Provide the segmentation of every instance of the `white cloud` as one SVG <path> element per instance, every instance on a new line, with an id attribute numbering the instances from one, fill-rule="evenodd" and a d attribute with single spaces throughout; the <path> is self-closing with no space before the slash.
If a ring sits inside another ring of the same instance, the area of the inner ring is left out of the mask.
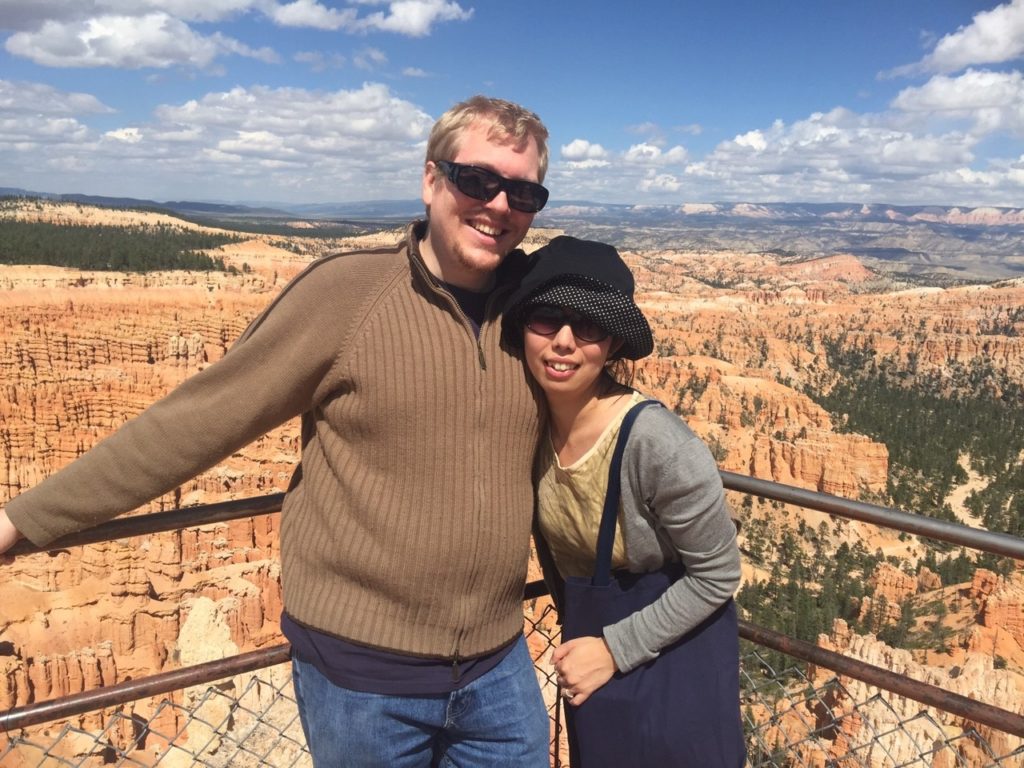
<path id="1" fill-rule="evenodd" d="M 88 128 L 73 118 L 44 118 L 40 116 L 21 117 L 15 119 L 0 116 L 0 142 L 5 146 L 5 152 L 24 153 L 32 164 L 37 163 L 41 157 L 51 157 L 51 152 L 41 153 L 44 148 L 58 148 L 66 144 L 82 144 L 89 136 Z"/>
<path id="2" fill-rule="evenodd" d="M 0 178 L 14 178 L 18 171 L 45 172 L 56 158 L 67 168 L 74 164 L 67 157 L 85 157 L 84 164 L 92 151 L 96 138 L 78 117 L 114 112 L 93 97 L 85 94 L 63 92 L 43 84 L 0 80 L 0 144 L 5 148 L 0 157 Z"/>
<path id="3" fill-rule="evenodd" d="M 562 146 L 560 151 L 563 158 L 569 161 L 602 160 L 606 158 L 608 154 L 606 150 L 599 144 L 592 143 L 583 139 L 574 139 L 568 144 Z"/>
<path id="4" fill-rule="evenodd" d="M 349 8 L 342 10 L 326 7 L 316 0 L 294 0 L 294 2 L 274 6 L 268 15 L 279 25 L 293 27 L 308 27 L 334 31 L 341 29 L 350 29 L 354 24 L 357 17 L 357 11 Z"/>
<path id="5" fill-rule="evenodd" d="M 95 8 L 95 12 L 133 15 L 150 11 L 162 11 L 179 18 L 191 21 L 212 22 L 224 20 L 259 7 L 263 4 L 261 0 L 95 0 L 91 3 L 87 1 L 76 3 L 80 7 L 87 8 L 91 5 Z"/>
<path id="6" fill-rule="evenodd" d="M 360 69 L 367 70 L 372 70 L 384 65 L 388 62 L 388 57 L 383 51 L 371 47 L 359 51 L 353 55 L 353 64 Z"/>
<path id="7" fill-rule="evenodd" d="M 270 47 L 263 47 L 256 49 L 250 47 L 232 38 L 224 36 L 219 33 L 215 33 L 211 39 L 215 41 L 220 47 L 222 51 L 235 54 L 243 57 L 256 59 L 265 63 L 275 63 L 279 61 L 278 55 Z"/>
<path id="8" fill-rule="evenodd" d="M 168 128 L 161 126 L 151 126 L 148 130 L 146 137 L 154 141 L 168 144 L 181 143 L 187 143 L 198 144 L 202 139 L 203 134 L 201 128 L 197 126 L 181 127 L 175 126 Z"/>
<path id="9" fill-rule="evenodd" d="M 919 135 L 899 127 L 899 115 L 857 115 L 847 110 L 838 108 L 827 113 L 818 113 L 789 125 L 777 120 L 769 129 L 752 131 L 720 144 L 694 171 L 701 173 L 725 174 L 737 178 L 774 174 L 812 174 L 820 178 L 840 173 L 851 179 L 932 172 L 938 165 L 950 166 L 972 161 L 973 140 L 961 132 Z"/>
<path id="10" fill-rule="evenodd" d="M 665 172 L 664 166 L 677 165 L 682 171 L 686 157 L 686 150 L 681 147 L 674 147 L 666 151 L 648 142 L 633 145 L 627 151 L 614 154 L 601 145 L 582 139 L 576 139 L 561 148 L 561 157 L 549 176 L 552 189 L 558 189 L 560 197 L 614 202 L 623 200 L 635 203 L 638 191 L 648 200 L 677 201 L 676 195 L 684 186 L 677 174 Z"/>
<path id="11" fill-rule="evenodd" d="M 753 130 L 744 134 L 736 136 L 734 140 L 735 144 L 739 146 L 748 148 L 758 152 L 764 151 L 767 147 L 767 142 L 763 134 L 758 130 Z"/>
<path id="12" fill-rule="evenodd" d="M 281 164 L 286 160 L 297 159 L 297 151 L 287 144 L 284 137 L 269 131 L 241 131 L 217 141 L 216 150 L 224 154 L 255 159 L 262 159 Z"/>
<path id="13" fill-rule="evenodd" d="M 675 126 L 673 130 L 683 133 L 695 136 L 700 136 L 703 132 L 703 127 L 697 123 L 692 123 L 683 125 Z"/>
<path id="14" fill-rule="evenodd" d="M 936 72 L 929 80 L 903 89 L 882 112 L 860 114 L 840 106 L 795 120 L 747 124 L 728 133 L 734 137 L 693 158 L 701 125 L 669 125 L 620 118 L 622 137 L 597 143 L 580 137 L 564 144 L 548 178 L 557 197 L 617 201 L 783 199 L 994 204 L 1023 199 L 1020 148 L 1006 139 L 1024 137 L 1024 73 L 984 70 L 981 61 L 1011 61 L 1023 55 L 1022 0 L 1008 1 L 937 42 L 916 68 Z M 432 121 L 421 109 L 378 84 L 334 92 L 251 86 L 229 89 L 233 82 L 259 83 L 262 71 L 233 80 L 186 103 L 183 97 L 142 116 L 121 117 L 95 97 L 32 83 L 0 83 L 0 178 L 31 178 L 36 169 L 58 164 L 69 175 L 58 184 L 93 189 L 106 178 L 114 194 L 131 194 L 120 186 L 139 185 L 141 196 L 154 197 L 166 178 L 193 180 L 195 189 L 212 190 L 222 183 L 225 197 L 240 199 L 250 190 L 264 199 L 357 199 L 416 196 L 424 140 Z M 350 66 L 348 74 L 388 69 L 407 78 L 439 77 L 438 72 L 390 61 L 379 32 L 421 37 L 444 23 L 472 18 L 469 3 L 433 0 L 0 0 L 0 23 L 8 32 L 7 51 L 45 66 L 141 69 L 152 94 L 175 93 L 192 71 L 217 72 L 230 56 L 276 62 L 276 52 L 234 32 L 254 25 L 231 26 L 235 39 L 205 23 L 230 19 L 259 22 L 266 33 L 275 25 L 297 27 L 378 36 L 359 41 L 376 45 L 355 51 L 335 34 L 313 33 L 329 40 L 292 57 L 316 72 Z M 987 157 L 1012 145 L 1014 159 Z"/>
<path id="15" fill-rule="evenodd" d="M 596 169 L 609 167 L 612 164 L 607 160 L 592 158 L 575 161 L 567 161 L 566 166 L 571 169 L 579 170 Z"/>
<path id="16" fill-rule="evenodd" d="M 655 146 L 645 143 L 633 145 L 624 153 L 624 158 L 627 162 L 638 163 L 648 163 L 656 161 L 661 151 Z"/>
<path id="17" fill-rule="evenodd" d="M 62 67 L 165 68 L 179 66 L 211 70 L 216 59 L 231 54 L 273 63 L 279 59 L 270 47 L 253 48 L 221 33 L 206 35 L 194 28 L 189 23 L 222 21 L 249 14 L 262 14 L 278 25 L 355 33 L 388 32 L 415 37 L 427 36 L 436 24 L 470 19 L 473 11 L 449 0 L 399 0 L 387 3 L 387 11 L 373 11 L 360 19 L 358 7 L 333 8 L 317 0 L 296 0 L 284 3 L 265 0 L 53 0 L 3 0 L 0 27 L 15 31 L 5 42 L 6 51 L 43 66 Z M 329 66 L 324 60 L 317 66 Z"/>
<path id="18" fill-rule="evenodd" d="M 6 29 L 20 31 L 34 31 L 46 21 L 53 21 L 66 23 L 79 22 L 98 16 L 142 16 L 154 12 L 160 12 L 187 21 L 212 22 L 220 21 L 249 12 L 256 11 L 267 7 L 267 0 L 79 0 L 72 2 L 65 0 L 3 0 L 2 26 Z"/>
<path id="19" fill-rule="evenodd" d="M 646 142 L 633 145 L 622 155 L 625 162 L 633 164 L 653 165 L 680 164 L 686 161 L 687 154 L 685 148 L 678 146 L 673 147 L 667 151 L 663 151 L 660 147 Z"/>
<path id="20" fill-rule="evenodd" d="M 56 67 L 114 67 L 132 69 L 147 67 L 163 68 L 185 64 L 201 68 L 209 67 L 216 57 L 227 52 L 265 60 L 273 60 L 275 54 L 267 49 L 254 50 L 232 39 L 219 34 L 206 37 L 196 34 L 185 22 L 164 13 L 152 13 L 142 16 L 98 16 L 83 21 L 69 22 L 47 21 L 36 31 L 14 33 L 5 43 L 8 53 L 27 58 L 40 65 Z"/>
<path id="21" fill-rule="evenodd" d="M 1010 3 L 976 15 L 969 26 L 941 39 L 930 56 L 925 59 L 925 67 L 931 71 L 947 73 L 956 71 L 974 64 L 999 63 L 1014 60 L 1024 55 L 1024 0 L 1014 0 Z"/>
<path id="22" fill-rule="evenodd" d="M 386 86 L 370 83 L 358 89 L 320 92 L 297 88 L 240 87 L 157 108 L 148 124 L 123 125 L 97 134 L 77 119 L 86 113 L 108 111 L 98 102 L 38 85 L 0 82 L 0 141 L 6 149 L 0 156 L 0 178 L 19 179 L 18 185 L 44 191 L 88 188 L 96 193 L 171 199 L 201 195 L 203 199 L 354 200 L 377 198 L 414 198 L 418 195 L 424 143 L 434 120 L 415 105 L 392 94 Z M 57 182 L 42 175 L 49 170 L 39 158 L 58 157 L 63 173 Z"/>
<path id="23" fill-rule="evenodd" d="M 424 139 L 434 121 L 410 103 L 392 96 L 385 85 L 367 84 L 357 91 L 313 92 L 299 88 L 238 87 L 226 92 L 208 94 L 200 100 L 193 100 L 177 106 L 168 105 L 158 108 L 156 115 L 163 123 L 200 126 L 208 132 L 217 133 L 224 130 L 242 132 L 265 131 L 289 137 L 288 143 L 317 143 L 333 138 L 340 140 L 358 137 L 362 140 L 388 142 Z"/>
<path id="24" fill-rule="evenodd" d="M 589 143 L 582 140 L 563 147 L 562 158 L 552 171 L 552 189 L 559 189 L 559 197 L 616 201 L 747 200 L 863 201 L 896 203 L 951 202 L 962 204 L 1006 204 L 1020 194 L 1022 168 L 987 162 L 977 166 L 976 149 L 980 138 L 947 119 L 939 121 L 932 111 L 942 103 L 940 93 L 924 91 L 907 95 L 887 112 L 860 114 L 840 107 L 789 123 L 780 120 L 742 133 L 719 144 L 704 157 L 690 158 L 683 146 L 665 150 L 648 142 L 636 143 L 620 154 L 605 151 L 602 169 L 582 171 Z"/>
<path id="25" fill-rule="evenodd" d="M 125 128 L 109 131 L 103 136 L 130 144 L 136 144 L 143 140 L 143 134 L 138 128 L 132 127 Z"/>
<path id="26" fill-rule="evenodd" d="M 2 4 L 3 11 L 0 23 L 0 27 L 7 30 L 26 30 L 35 29 L 45 21 L 55 19 L 74 19 L 83 18 L 83 12 L 79 3 L 69 3 L 64 0 L 4 0 Z"/>
<path id="27" fill-rule="evenodd" d="M 389 3 L 388 13 L 378 12 L 359 20 L 356 26 L 359 29 L 392 32 L 413 37 L 427 36 L 435 23 L 449 21 L 466 21 L 472 17 L 473 11 L 464 9 L 458 3 L 445 0 L 399 0 Z"/>
<path id="28" fill-rule="evenodd" d="M 625 126 L 627 132 L 645 137 L 643 142 L 660 148 L 666 145 L 666 139 L 660 124 L 648 121 L 646 122 Z"/>
<path id="29" fill-rule="evenodd" d="M 346 62 L 346 58 L 342 55 L 334 52 L 327 53 L 319 51 L 302 51 L 295 54 L 292 58 L 297 62 L 309 65 L 312 71 L 317 72 L 322 72 L 332 69 L 339 69 L 345 66 Z"/>
<path id="30" fill-rule="evenodd" d="M 576 139 L 561 147 L 560 162 L 556 163 L 549 177 L 552 189 L 559 189 L 559 197 L 614 202 L 636 202 L 638 194 L 648 201 L 678 202 L 678 196 L 685 186 L 680 176 L 685 169 L 688 153 L 682 145 L 663 149 L 664 138 L 660 126 L 651 122 L 628 124 L 624 130 L 628 133 L 646 137 L 644 141 L 632 145 L 625 151 L 613 152 L 602 145 L 583 139 Z M 663 169 L 669 166 L 678 166 L 679 173 L 670 173 Z"/>
<path id="31" fill-rule="evenodd" d="M 662 157 L 665 163 L 670 164 L 679 164 L 683 163 L 687 160 L 688 154 L 687 150 L 680 146 L 675 146 L 662 154 Z"/>
<path id="32" fill-rule="evenodd" d="M 1003 131 L 1018 136 L 1024 136 L 1024 75 L 1020 72 L 997 72 L 969 70 L 958 77 L 937 76 L 930 79 L 924 86 L 908 88 L 900 92 L 892 102 L 894 108 L 914 116 L 968 122 L 973 133 L 978 137 Z"/>
<path id="33" fill-rule="evenodd" d="M 749 131 L 719 145 L 706 156 L 689 163 L 682 174 L 646 175 L 637 185 L 642 191 L 668 190 L 677 182 L 685 186 L 692 199 L 749 200 L 795 200 L 818 201 L 852 200 L 898 203 L 919 203 L 923 201 L 968 201 L 1003 203 L 1013 195 L 1007 191 L 1013 179 L 1008 169 L 984 168 L 986 183 L 982 185 L 980 176 L 947 173 L 950 168 L 970 168 L 975 161 L 976 139 L 961 131 L 932 132 L 911 130 L 900 125 L 908 119 L 903 112 L 860 115 L 838 108 L 826 113 L 817 113 L 791 124 L 775 121 L 771 126 Z"/>
<path id="34" fill-rule="evenodd" d="M 934 168 L 948 167 L 950 163 L 967 163 L 974 159 L 968 141 L 955 133 L 944 136 L 916 136 L 906 135 L 893 137 L 881 144 L 879 158 L 880 164 L 875 170 L 881 175 L 882 170 L 888 168 L 890 173 L 903 171 L 914 174 L 924 171 L 929 172 Z"/>
<path id="35" fill-rule="evenodd" d="M 116 112 L 90 94 L 60 91 L 49 85 L 38 83 L 0 80 L 0 114 L 9 115 L 25 114 L 47 116 L 68 116 L 82 114 L 107 114 Z"/>
<path id="36" fill-rule="evenodd" d="M 924 72 L 950 74 L 974 65 L 1001 63 L 1015 60 L 1024 56 L 1024 0 L 1013 0 L 993 9 L 977 13 L 970 24 L 940 39 L 932 52 L 917 63 L 897 68 L 886 74 L 891 75 L 905 75 Z"/>
<path id="37" fill-rule="evenodd" d="M 652 171 L 640 181 L 638 187 L 641 191 L 648 192 L 652 191 L 661 192 L 678 192 L 683 186 L 675 176 L 668 174 L 657 174 Z"/>

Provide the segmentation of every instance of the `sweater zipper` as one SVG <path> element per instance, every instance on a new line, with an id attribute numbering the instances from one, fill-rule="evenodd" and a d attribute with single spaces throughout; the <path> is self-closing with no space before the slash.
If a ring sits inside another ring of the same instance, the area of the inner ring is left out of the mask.
<path id="1" fill-rule="evenodd" d="M 493 307 L 493 303 L 496 299 L 495 294 L 500 291 L 495 291 L 489 296 L 485 306 L 484 321 L 481 325 L 479 335 L 473 332 L 472 322 L 462 310 L 459 304 L 451 294 L 439 285 L 417 254 L 412 259 L 421 275 L 432 289 L 447 300 L 476 346 L 480 371 L 487 371 L 487 366 L 481 340 L 488 325 L 487 319 Z M 464 628 L 464 621 L 460 620 L 460 627 L 456 629 L 456 634 L 451 659 L 452 681 L 457 683 L 461 673 L 459 652 Z M 481 488 L 477 487 L 478 498 L 482 498 Z"/>
<path id="2" fill-rule="evenodd" d="M 451 657 L 451 664 L 452 682 L 457 683 L 461 674 L 460 662 L 462 661 L 460 654 L 460 650 L 462 631 L 461 627 L 455 630 L 455 635 Z"/>
<path id="3" fill-rule="evenodd" d="M 459 679 L 460 674 L 459 663 L 459 658 L 457 650 L 452 662 L 452 682 L 457 683 Z"/>
<path id="4" fill-rule="evenodd" d="M 465 330 L 468 332 L 474 343 L 477 351 L 478 360 L 481 370 L 486 371 L 487 369 L 486 362 L 479 336 L 473 332 L 472 322 L 462 310 L 460 305 L 450 293 L 438 286 L 438 290 L 446 296 L 461 320 Z M 481 336 L 483 332 L 483 327 L 481 324 Z"/>
<path id="5" fill-rule="evenodd" d="M 483 349 L 479 338 L 473 331 L 472 323 L 468 317 L 462 310 L 459 304 L 452 295 L 438 284 L 436 280 L 419 258 L 412 259 L 430 286 L 438 293 L 447 299 L 461 321 L 464 328 L 473 340 L 477 351 L 478 362 L 481 370 L 486 371 L 487 367 Z M 489 309 L 492 298 L 488 298 L 487 308 Z M 481 325 L 481 335 L 484 329 Z"/>

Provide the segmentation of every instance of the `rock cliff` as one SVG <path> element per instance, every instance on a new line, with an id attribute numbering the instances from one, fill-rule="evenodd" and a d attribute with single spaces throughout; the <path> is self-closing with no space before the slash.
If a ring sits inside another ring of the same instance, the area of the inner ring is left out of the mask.
<path id="1" fill-rule="evenodd" d="M 196 371 L 218 360 L 280 287 L 314 257 L 303 244 L 287 250 L 263 237 L 225 247 L 224 263 L 237 265 L 237 274 L 176 272 L 137 274 L 80 271 L 40 266 L 0 267 L 0 503 L 61 468 Z M 281 607 L 277 514 L 19 558 L 0 582 L 0 709 L 42 701 L 281 641 L 278 626 Z M 299 454 L 298 424 L 292 423 L 275 430 L 189 482 L 136 511 L 140 513 L 284 491 Z M 97 223 L 148 223 L 154 214 L 130 215 L 83 208 Z M 176 709 L 163 709 L 163 732 L 173 733 L 181 727 Z M 100 727 L 104 712 L 76 718 L 83 727 Z M 50 218 L 77 217 L 75 206 L 61 206 Z M 123 745 L 132 738 L 131 728 L 117 736 Z"/>
<path id="2" fill-rule="evenodd" d="M 624 254 L 637 275 L 638 297 L 654 328 L 657 353 L 636 367 L 636 384 L 673 408 L 707 441 L 724 469 L 848 497 L 884 493 L 888 469 L 886 446 L 843 430 L 802 391 L 821 380 L 827 368 L 824 341 L 834 339 L 932 367 L 983 360 L 1021 381 L 1024 376 L 1024 280 L 958 289 L 867 292 L 875 277 L 850 256 L 793 265 L 766 254 L 650 252 Z M 0 267 L 0 503 L 65 465 L 200 368 L 216 361 L 288 279 L 328 247 L 296 239 L 258 237 L 222 248 L 219 254 L 238 274 L 177 272 L 140 275 L 70 271 L 52 267 Z M 277 515 L 21 558 L 3 573 L 0 601 L 0 710 L 277 642 L 281 600 L 277 559 Z M 283 491 L 299 457 L 298 424 L 286 424 L 137 513 Z M 979 606 L 977 625 L 962 650 L 973 671 L 956 684 L 1004 690 L 1011 679 L 992 659 L 1024 668 L 1020 582 L 981 579 L 972 589 Z M 927 667 L 872 638 L 852 636 L 839 625 L 823 644 L 945 681 L 950 670 Z M 878 590 L 897 596 L 937 588 L 927 573 L 908 578 L 896 570 L 876 574 Z M 532 621 L 554 633 L 550 603 L 540 600 Z M 549 652 L 541 633 L 530 637 L 538 658 Z M 895 536 L 884 534 L 870 546 L 897 546 Z M 48 214 L 78 220 L 74 205 Z M 532 233 L 531 249 L 553 233 Z M 823 515 L 797 512 L 817 526 Z M 862 526 L 848 526 L 847 536 L 861 537 Z M 79 723 L 94 726 L 101 716 L 91 714 Z M 330 243 L 336 249 L 359 244 L 354 241 Z M 98 223 L 103 216 L 83 206 Z"/>

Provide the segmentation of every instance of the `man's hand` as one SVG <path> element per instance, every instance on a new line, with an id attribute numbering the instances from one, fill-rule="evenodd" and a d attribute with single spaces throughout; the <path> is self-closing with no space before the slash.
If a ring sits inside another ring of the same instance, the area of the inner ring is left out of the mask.
<path id="1" fill-rule="evenodd" d="M 8 565 L 14 562 L 14 557 L 2 555 L 21 538 L 21 535 L 10 520 L 5 510 L 0 507 L 0 565 Z"/>
<path id="2" fill-rule="evenodd" d="M 565 642 L 553 651 L 552 658 L 558 681 L 568 702 L 574 706 L 580 706 L 595 691 L 611 679 L 616 670 L 616 666 L 607 643 L 603 638 L 590 636 L 578 638 Z"/>

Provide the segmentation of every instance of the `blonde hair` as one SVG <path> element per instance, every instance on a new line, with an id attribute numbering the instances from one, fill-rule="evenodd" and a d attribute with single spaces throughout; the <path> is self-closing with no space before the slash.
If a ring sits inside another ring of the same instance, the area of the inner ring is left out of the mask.
<path id="1" fill-rule="evenodd" d="M 493 141 L 512 143 L 520 145 L 532 137 L 537 144 L 539 159 L 538 181 L 543 182 L 548 165 L 547 129 L 536 114 L 515 103 L 500 99 L 477 95 L 455 105 L 441 116 L 434 125 L 427 143 L 426 162 L 435 162 L 441 160 L 452 160 L 458 152 L 461 135 L 476 120 L 486 120 L 492 122 L 488 136 Z"/>

